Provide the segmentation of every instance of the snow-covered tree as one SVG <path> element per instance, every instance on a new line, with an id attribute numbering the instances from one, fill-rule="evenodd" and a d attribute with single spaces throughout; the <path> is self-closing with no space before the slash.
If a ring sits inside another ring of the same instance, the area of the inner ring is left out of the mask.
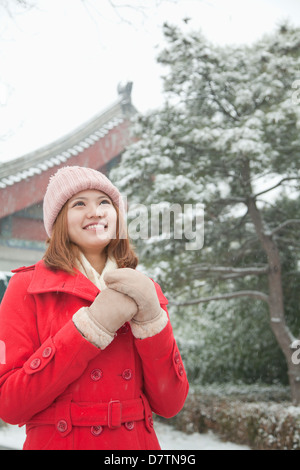
<path id="1" fill-rule="evenodd" d="M 214 300 L 250 298 L 263 302 L 268 308 L 270 326 L 286 360 L 293 402 L 300 404 L 300 368 L 292 359 L 300 325 L 295 320 L 295 308 L 299 289 L 291 288 L 299 278 L 299 244 L 297 233 L 300 222 L 299 196 L 300 168 L 299 104 L 293 87 L 300 75 L 300 30 L 283 24 L 273 35 L 266 36 L 252 46 L 220 47 L 211 44 L 198 32 L 184 34 L 176 27 L 165 25 L 164 30 L 167 43 L 158 60 L 169 68 L 165 78 L 166 104 L 161 109 L 136 119 L 135 131 L 138 139 L 125 153 L 120 166 L 110 174 L 127 196 L 131 210 L 135 208 L 134 203 L 153 204 L 192 204 L 203 203 L 205 208 L 205 244 L 202 250 L 188 250 L 185 232 L 181 238 L 163 236 L 137 241 L 143 263 L 158 276 L 173 298 L 173 305 L 195 305 Z M 182 219 L 182 214 L 178 214 L 177 223 Z"/>

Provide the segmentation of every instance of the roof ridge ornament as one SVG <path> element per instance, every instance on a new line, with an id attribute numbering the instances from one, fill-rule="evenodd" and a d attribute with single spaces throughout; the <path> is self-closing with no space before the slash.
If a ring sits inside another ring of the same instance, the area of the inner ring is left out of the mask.
<path id="1" fill-rule="evenodd" d="M 120 97 L 120 102 L 122 109 L 123 113 L 126 115 L 128 114 L 132 114 L 133 110 L 131 99 L 131 94 L 133 85 L 133 81 L 128 81 L 124 82 L 119 82 L 117 87 L 117 91 Z"/>

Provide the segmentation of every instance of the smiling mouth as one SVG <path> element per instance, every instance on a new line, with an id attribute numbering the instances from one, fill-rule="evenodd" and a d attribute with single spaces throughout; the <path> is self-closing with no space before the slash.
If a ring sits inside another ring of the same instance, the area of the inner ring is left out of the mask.
<path id="1" fill-rule="evenodd" d="M 100 223 L 96 223 L 98 224 L 90 224 L 84 227 L 83 229 L 86 230 L 94 231 L 97 230 L 104 230 L 108 228 L 108 224 Z"/>

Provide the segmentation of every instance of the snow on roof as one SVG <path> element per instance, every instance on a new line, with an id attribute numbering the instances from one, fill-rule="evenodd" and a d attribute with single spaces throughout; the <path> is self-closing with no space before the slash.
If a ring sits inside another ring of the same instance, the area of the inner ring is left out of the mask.
<path id="1" fill-rule="evenodd" d="M 70 158 L 77 155 L 87 149 L 108 134 L 108 132 L 124 122 L 124 117 L 116 116 L 101 125 L 97 128 L 93 130 L 85 136 L 82 135 L 82 129 L 85 129 L 85 125 L 60 142 L 55 143 L 39 151 L 34 152 L 2 165 L 0 168 L 0 189 L 3 189 L 29 177 L 39 174 L 48 169 L 66 162 Z M 58 147 L 56 153 L 52 148 Z M 79 139 L 76 143 L 76 135 Z"/>

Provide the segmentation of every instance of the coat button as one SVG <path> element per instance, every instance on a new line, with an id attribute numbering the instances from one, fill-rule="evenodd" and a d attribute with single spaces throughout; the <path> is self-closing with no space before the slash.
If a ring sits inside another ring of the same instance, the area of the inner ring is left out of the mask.
<path id="1" fill-rule="evenodd" d="M 126 369 L 122 372 L 122 376 L 124 380 L 131 380 L 132 378 L 132 373 L 131 369 Z"/>
<path id="2" fill-rule="evenodd" d="M 66 431 L 68 429 L 68 425 L 66 421 L 64 420 L 60 420 L 57 422 L 57 426 L 56 426 L 58 431 L 62 433 Z"/>
<path id="3" fill-rule="evenodd" d="M 47 358 L 51 355 L 52 351 L 52 348 L 50 347 L 46 347 L 43 352 L 42 355 L 43 358 Z"/>
<path id="4" fill-rule="evenodd" d="M 150 428 L 153 428 L 153 419 L 151 415 L 148 415 L 148 423 Z"/>
<path id="5" fill-rule="evenodd" d="M 93 371 L 92 369 L 91 375 L 90 373 L 91 378 L 93 381 L 97 381 L 101 379 L 102 375 L 103 375 L 102 370 L 98 369 L 94 369 Z"/>
<path id="6" fill-rule="evenodd" d="M 101 425 L 96 425 L 91 427 L 91 434 L 97 437 L 98 436 L 102 433 L 103 429 Z"/>
<path id="7" fill-rule="evenodd" d="M 130 431 L 134 429 L 135 426 L 134 421 L 129 421 L 131 422 L 125 422 L 124 425 L 126 429 Z"/>
<path id="8" fill-rule="evenodd" d="M 181 377 L 184 373 L 183 365 L 180 363 L 178 366 L 178 372 Z"/>
<path id="9" fill-rule="evenodd" d="M 30 364 L 30 368 L 34 370 L 38 368 L 39 368 L 40 364 L 41 364 L 41 360 L 38 358 L 36 358 L 32 360 Z"/>
<path id="10" fill-rule="evenodd" d="M 177 365 L 180 361 L 180 359 L 178 351 L 176 351 L 174 357 L 174 361 Z"/>

